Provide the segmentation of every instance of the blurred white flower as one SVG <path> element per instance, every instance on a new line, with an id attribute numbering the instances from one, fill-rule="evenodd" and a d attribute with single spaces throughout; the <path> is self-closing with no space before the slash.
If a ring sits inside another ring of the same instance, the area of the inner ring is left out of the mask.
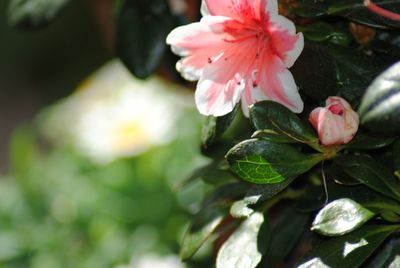
<path id="1" fill-rule="evenodd" d="M 165 256 L 160 256 L 153 253 L 149 253 L 151 254 L 146 254 L 141 256 L 137 258 L 134 257 L 129 265 L 122 265 L 115 267 L 118 268 L 183 268 L 185 267 L 177 256 L 173 255 Z"/>
<path id="2" fill-rule="evenodd" d="M 194 107 L 190 95 L 181 89 L 177 95 L 177 87 L 158 78 L 154 78 L 144 81 L 136 79 L 128 72 L 118 60 L 113 60 L 83 82 L 75 93 L 54 107 L 43 124 L 44 134 L 52 140 L 58 143 L 68 139 L 80 152 L 98 163 L 107 163 L 119 157 L 138 155 L 153 146 L 168 143 L 176 134 L 176 123 L 186 107 Z"/>

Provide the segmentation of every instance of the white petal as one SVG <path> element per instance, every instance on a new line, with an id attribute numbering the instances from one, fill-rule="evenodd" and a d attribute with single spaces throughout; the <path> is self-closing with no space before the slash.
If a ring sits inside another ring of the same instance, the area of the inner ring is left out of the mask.
<path id="1" fill-rule="evenodd" d="M 209 10 L 208 8 L 205 0 L 202 0 L 201 7 L 201 12 L 202 16 L 206 16 L 211 15 Z"/>
<path id="2" fill-rule="evenodd" d="M 285 67 L 290 68 L 295 62 L 302 52 L 304 48 L 304 38 L 302 33 L 299 33 L 297 34 L 298 38 L 297 42 L 295 43 L 295 47 L 286 54 L 285 65 Z"/>

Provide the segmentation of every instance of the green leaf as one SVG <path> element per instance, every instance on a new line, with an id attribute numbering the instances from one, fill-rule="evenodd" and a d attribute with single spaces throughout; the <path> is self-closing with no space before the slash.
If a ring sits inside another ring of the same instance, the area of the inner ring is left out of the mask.
<path id="1" fill-rule="evenodd" d="M 365 185 L 378 192 L 382 194 L 395 199 L 400 200 L 400 183 L 386 168 L 370 158 L 362 156 L 345 156 L 336 159 L 336 163 L 342 167 L 346 174 L 365 184 Z"/>
<path id="2" fill-rule="evenodd" d="M 298 26 L 298 30 L 302 32 L 306 38 L 312 41 L 320 42 L 325 41 L 331 41 L 331 42 L 340 44 L 344 45 L 348 45 L 351 40 L 349 35 L 343 32 L 339 32 L 335 30 L 335 28 L 331 25 L 327 23 L 323 22 L 318 22 L 313 24 L 305 26 Z"/>
<path id="3" fill-rule="evenodd" d="M 254 205 L 266 200 L 276 195 L 280 192 L 284 190 L 296 177 L 292 177 L 282 182 L 268 185 L 256 185 L 248 190 L 245 197 L 241 200 L 239 200 L 233 203 L 230 210 L 230 214 L 234 217 L 248 217 L 255 211 L 251 208 L 249 208 L 249 205 Z"/>
<path id="4" fill-rule="evenodd" d="M 304 232 L 306 228 L 308 221 L 309 215 L 304 213 L 300 213 L 296 211 L 290 206 L 288 206 L 276 215 L 276 221 L 271 226 L 271 238 L 268 249 L 265 255 L 263 256 L 262 261 L 259 267 L 264 267 L 273 268 L 280 267 L 279 264 L 291 253 L 298 242 L 301 236 Z"/>
<path id="5" fill-rule="evenodd" d="M 392 28 L 400 28 L 400 22 L 387 19 L 368 10 L 363 4 L 363 0 L 328 0 L 324 1 L 302 0 L 299 6 L 295 11 L 297 15 L 305 17 L 335 16 L 340 16 L 356 22 L 377 28 L 385 29 Z M 392 11 L 396 13 L 400 13 L 400 0 L 394 0 L 390 1 L 384 0 L 375 0 L 374 3 L 381 7 Z"/>
<path id="6" fill-rule="evenodd" d="M 400 139 L 399 139 L 394 143 L 393 150 L 393 166 L 394 164 L 395 173 L 394 173 L 399 180 L 400 178 Z"/>
<path id="7" fill-rule="evenodd" d="M 197 214 L 193 220 L 192 224 L 184 236 L 180 251 L 180 256 L 182 260 L 187 260 L 191 258 L 200 248 L 205 242 L 214 232 L 222 221 L 227 211 L 217 206 L 203 210 Z"/>
<path id="8" fill-rule="evenodd" d="M 237 230 L 227 239 L 220 249 L 217 256 L 216 265 L 217 268 L 225 268 L 229 267 L 242 268 L 255 268 L 261 260 L 262 256 L 266 249 L 267 242 L 266 244 L 267 233 L 263 230 L 266 225 L 263 214 L 258 212 L 253 214 L 241 224 Z M 259 245 L 259 241 L 264 242 Z"/>
<path id="9" fill-rule="evenodd" d="M 318 213 L 315 218 L 312 224 L 311 230 L 315 231 L 321 234 L 329 236 L 340 236 L 350 232 L 354 230 L 363 224 L 367 221 L 374 216 L 374 213 L 366 209 L 356 202 L 350 199 L 346 198 L 342 198 L 334 201 L 328 204 L 322 209 Z"/>
<path id="10" fill-rule="evenodd" d="M 314 146 L 318 146 L 318 139 L 312 130 L 308 125 L 304 125 L 298 117 L 286 107 L 276 102 L 270 101 L 263 101 L 257 103 L 250 107 L 250 119 L 255 129 L 261 131 L 265 134 L 270 133 L 273 135 L 281 136 L 289 142 L 297 142 L 311 144 Z M 268 139 L 268 135 L 262 137 Z"/>
<path id="11" fill-rule="evenodd" d="M 173 27 L 176 19 L 171 15 L 165 0 L 158 0 L 149 2 L 142 0 L 135 1 L 123 0 L 123 3 L 119 3 L 120 8 L 117 12 L 116 25 L 117 26 L 116 41 L 116 48 L 117 54 L 125 65 L 133 74 L 139 78 L 144 79 L 153 73 L 157 68 L 160 62 L 166 48 L 165 38 Z"/>
<path id="12" fill-rule="evenodd" d="M 343 145 L 347 148 L 351 149 L 372 150 L 379 149 L 387 146 L 393 143 L 395 139 L 396 138 L 390 137 L 381 137 L 369 135 L 365 134 L 360 131 L 359 130 L 357 134 L 351 142 L 345 145 Z"/>
<path id="13" fill-rule="evenodd" d="M 290 70 L 295 78 L 296 84 L 300 87 L 300 91 L 305 93 L 310 98 L 318 100 L 325 100 L 327 97 L 337 95 L 337 88 L 336 70 L 335 68 L 336 64 L 334 59 L 328 50 L 326 44 L 315 42 L 305 40 L 305 45 L 303 50 L 298 59 Z"/>
<path id="14" fill-rule="evenodd" d="M 384 246 L 379 252 L 371 261 L 366 267 L 367 268 L 385 267 L 392 268 L 400 267 L 400 240 L 398 237 L 387 242 Z"/>
<path id="15" fill-rule="evenodd" d="M 239 105 L 236 105 L 234 110 L 226 115 L 218 117 L 210 116 L 208 116 L 203 126 L 202 133 L 202 143 L 205 148 L 206 148 L 213 144 L 217 139 L 221 137 L 224 132 L 228 129 L 232 122 L 234 120 L 238 110 Z"/>
<path id="16" fill-rule="evenodd" d="M 8 7 L 8 22 L 11 26 L 19 28 L 32 29 L 36 29 L 45 26 L 51 22 L 60 12 L 69 1 L 70 0 L 11 0 Z"/>
<path id="17" fill-rule="evenodd" d="M 388 226 L 376 226 L 372 225 L 370 226 L 365 226 L 355 231 L 341 237 L 333 238 L 320 244 L 311 250 L 297 268 L 328 267 L 353 268 L 360 267 L 363 263 L 379 246 L 389 235 L 395 231 L 399 230 L 400 226 L 396 226 L 392 225 Z"/>
<path id="18" fill-rule="evenodd" d="M 291 178 L 296 177 L 306 172 L 323 159 L 323 154 L 305 154 L 298 151 L 292 146 L 285 144 L 274 143 L 266 140 L 250 139 L 251 140 L 246 140 L 238 144 L 229 151 L 226 156 L 232 171 L 247 182 L 262 184 L 278 183 Z"/>
<path id="19" fill-rule="evenodd" d="M 392 66 L 376 78 L 370 86 L 369 86 L 360 106 L 359 111 L 361 123 L 376 131 L 384 131 L 391 130 L 400 131 L 400 61 L 398 63 Z"/>
<path id="20" fill-rule="evenodd" d="M 357 106 L 367 87 L 374 77 L 380 73 L 386 66 L 386 63 L 380 58 L 375 55 L 368 55 L 361 51 L 354 49 L 332 44 L 329 44 L 328 49 L 330 55 L 334 58 L 336 70 L 335 71 L 337 81 L 338 95 L 342 96 L 354 106 Z"/>

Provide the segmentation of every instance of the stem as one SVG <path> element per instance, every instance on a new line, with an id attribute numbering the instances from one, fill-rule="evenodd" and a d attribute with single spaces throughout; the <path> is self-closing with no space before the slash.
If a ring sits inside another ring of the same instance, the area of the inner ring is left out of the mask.
<path id="1" fill-rule="evenodd" d="M 384 9 L 378 6 L 371 1 L 369 0 L 365 0 L 364 3 L 365 6 L 372 12 L 383 17 L 396 21 L 400 21 L 400 14 L 395 13 L 391 11 Z"/>

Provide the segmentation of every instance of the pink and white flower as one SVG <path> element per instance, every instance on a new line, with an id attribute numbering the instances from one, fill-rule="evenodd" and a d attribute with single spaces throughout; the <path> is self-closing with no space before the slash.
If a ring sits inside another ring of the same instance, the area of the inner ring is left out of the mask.
<path id="1" fill-rule="evenodd" d="M 241 100 L 243 109 L 246 115 L 249 106 L 261 100 L 271 100 L 281 103 L 293 111 L 298 113 L 303 110 L 303 103 L 292 75 L 287 68 L 292 66 L 302 51 L 304 45 L 303 34 L 297 33 L 293 22 L 278 14 L 277 0 L 202 0 L 202 12 L 203 18 L 198 22 L 176 28 L 167 36 L 167 44 L 171 45 L 172 51 L 183 58 L 177 62 L 176 68 L 185 79 L 193 81 L 199 80 L 195 94 L 195 99 L 198 110 L 205 115 L 221 116 L 231 112 L 236 104 Z"/>
<path id="2" fill-rule="evenodd" d="M 326 106 L 317 108 L 312 111 L 309 116 L 309 120 L 312 125 L 317 131 L 321 144 L 328 146 L 345 144 L 352 140 L 358 129 L 359 121 L 359 116 L 351 107 L 347 101 L 340 97 L 329 97 L 326 101 Z"/>

